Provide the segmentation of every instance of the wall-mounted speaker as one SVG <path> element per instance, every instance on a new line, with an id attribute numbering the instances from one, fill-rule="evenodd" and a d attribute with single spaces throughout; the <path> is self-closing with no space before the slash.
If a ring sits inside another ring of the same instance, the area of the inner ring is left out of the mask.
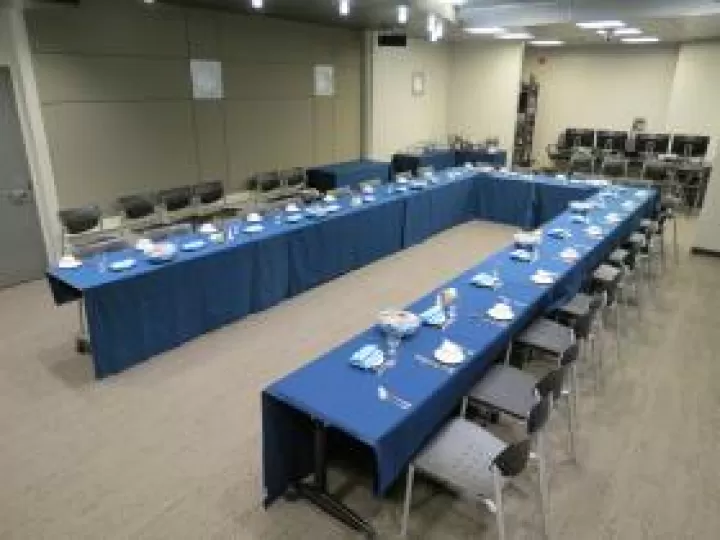
<path id="1" fill-rule="evenodd" d="M 378 35 L 378 46 L 383 47 L 407 47 L 407 35 L 404 33 L 385 33 Z"/>

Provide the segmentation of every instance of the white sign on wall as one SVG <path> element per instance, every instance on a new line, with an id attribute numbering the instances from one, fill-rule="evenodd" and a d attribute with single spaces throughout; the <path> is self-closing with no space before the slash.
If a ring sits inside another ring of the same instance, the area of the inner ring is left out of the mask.
<path id="1" fill-rule="evenodd" d="M 334 67 L 330 65 L 316 65 L 314 68 L 314 96 L 334 96 L 335 91 L 334 76 Z"/>
<path id="2" fill-rule="evenodd" d="M 417 97 L 424 96 L 425 92 L 426 82 L 426 76 L 425 72 L 417 71 L 412 73 L 412 77 L 411 86 L 412 95 Z"/>
<path id="3" fill-rule="evenodd" d="M 208 60 L 191 59 L 190 64 L 190 69 L 191 73 L 194 99 L 204 100 L 221 99 L 224 97 L 222 76 L 222 66 L 220 61 Z"/>

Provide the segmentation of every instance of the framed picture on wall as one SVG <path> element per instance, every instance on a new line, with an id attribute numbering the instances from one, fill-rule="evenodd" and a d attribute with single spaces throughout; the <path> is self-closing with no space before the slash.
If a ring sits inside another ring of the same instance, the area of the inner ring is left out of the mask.
<path id="1" fill-rule="evenodd" d="M 222 63 L 218 61 L 199 59 L 190 59 L 190 66 L 193 94 L 194 99 L 203 100 L 223 99 Z"/>
<path id="2" fill-rule="evenodd" d="M 412 76 L 411 87 L 412 95 L 417 97 L 425 95 L 426 80 L 426 76 L 425 72 L 420 71 L 412 72 Z"/>
<path id="3" fill-rule="evenodd" d="M 335 84 L 334 77 L 334 67 L 331 65 L 316 65 L 314 68 L 314 96 L 333 96 L 335 92 L 334 91 Z"/>

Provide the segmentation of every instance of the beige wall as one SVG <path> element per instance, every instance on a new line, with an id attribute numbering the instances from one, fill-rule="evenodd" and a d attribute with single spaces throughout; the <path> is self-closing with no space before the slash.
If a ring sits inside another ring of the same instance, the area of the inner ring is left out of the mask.
<path id="1" fill-rule="evenodd" d="M 524 79 L 531 73 L 535 75 L 539 83 L 538 112 L 533 149 L 535 157 L 541 164 L 546 162 L 546 145 L 557 141 L 558 134 L 567 127 L 586 127 L 628 130 L 635 117 L 646 117 L 648 131 L 665 131 L 667 122 L 667 114 L 677 59 L 677 46 L 634 47 L 620 46 L 596 47 L 572 47 L 553 49 L 528 49 L 523 67 Z"/>
<path id="2" fill-rule="evenodd" d="M 230 189 L 241 189 L 250 173 L 352 159 L 360 156 L 362 46 L 359 32 L 209 11 L 171 10 L 158 6 L 148 9 L 134 3 L 120 11 L 108 7 L 106 0 L 95 0 L 82 9 L 30 11 L 27 18 L 38 85 L 61 208 L 94 202 L 107 205 L 121 195 L 195 183 L 202 180 L 223 179 Z M 193 101 L 188 58 L 218 59 L 223 62 L 224 101 Z M 336 71 L 336 97 L 313 97 L 312 67 L 316 64 L 333 64 Z"/>
<path id="3" fill-rule="evenodd" d="M 370 87 L 372 107 L 370 124 L 371 135 L 368 147 L 370 155 L 377 159 L 389 160 L 393 153 L 424 141 L 447 141 L 447 104 L 449 73 L 449 45 L 445 43 L 432 43 L 422 40 L 408 40 L 407 48 L 395 47 L 378 47 L 373 39 L 370 75 Z M 411 90 L 413 72 L 424 72 L 426 77 L 426 87 L 424 96 L 414 96 Z"/>
<path id="4" fill-rule="evenodd" d="M 489 137 L 499 137 L 500 146 L 512 152 L 520 84 L 523 62 L 523 45 L 518 43 L 493 43 L 468 41 L 453 44 L 450 57 L 451 61 L 448 108 L 448 127 L 450 133 L 456 133 L 468 137 L 473 140 L 483 140 Z"/>
<path id="5" fill-rule="evenodd" d="M 668 110 L 668 129 L 677 133 L 695 133 L 711 135 L 713 145 L 716 149 L 720 133 L 720 108 L 717 104 L 720 86 L 720 42 L 700 42 L 681 45 Z"/>

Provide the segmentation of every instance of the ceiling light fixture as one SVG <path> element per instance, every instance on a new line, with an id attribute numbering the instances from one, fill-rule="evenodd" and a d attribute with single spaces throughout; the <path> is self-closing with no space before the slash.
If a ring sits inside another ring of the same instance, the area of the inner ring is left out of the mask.
<path id="1" fill-rule="evenodd" d="M 263 0 L 251 0 L 251 4 L 252 8 L 257 9 L 262 9 L 263 5 Z"/>
<path id="2" fill-rule="evenodd" d="M 633 36 L 642 34 L 642 30 L 635 28 L 619 28 L 614 30 L 613 34 L 616 36 Z"/>
<path id="3" fill-rule="evenodd" d="M 584 29 L 610 29 L 621 28 L 625 26 L 624 22 L 616 20 L 609 20 L 607 21 L 601 21 L 583 22 L 577 23 L 577 26 Z"/>
<path id="4" fill-rule="evenodd" d="M 565 44 L 565 41 L 548 39 L 549 40 L 533 40 L 529 42 L 531 45 L 536 46 L 560 46 Z"/>
<path id="5" fill-rule="evenodd" d="M 492 35 L 504 33 L 505 29 L 498 27 L 468 27 L 463 30 L 468 34 L 481 35 Z"/>
<path id="6" fill-rule="evenodd" d="M 510 40 L 531 40 L 535 37 L 531 34 L 526 32 L 510 32 L 506 33 L 502 33 L 495 36 L 499 39 Z"/>
<path id="7" fill-rule="evenodd" d="M 408 23 L 409 17 L 409 7 L 406 5 L 399 5 L 397 8 L 397 13 L 398 23 L 403 25 Z"/>
<path id="8" fill-rule="evenodd" d="M 642 37 L 637 37 L 623 38 L 620 40 L 624 43 L 633 44 L 652 43 L 656 43 L 660 41 L 659 37 L 649 36 L 644 36 Z"/>
<path id="9" fill-rule="evenodd" d="M 146 4 L 152 4 L 156 1 L 154 0 L 143 0 L 143 3 Z"/>
<path id="10" fill-rule="evenodd" d="M 339 5 L 339 12 L 341 16 L 348 16 L 350 11 L 350 4 L 349 0 L 340 0 Z"/>

